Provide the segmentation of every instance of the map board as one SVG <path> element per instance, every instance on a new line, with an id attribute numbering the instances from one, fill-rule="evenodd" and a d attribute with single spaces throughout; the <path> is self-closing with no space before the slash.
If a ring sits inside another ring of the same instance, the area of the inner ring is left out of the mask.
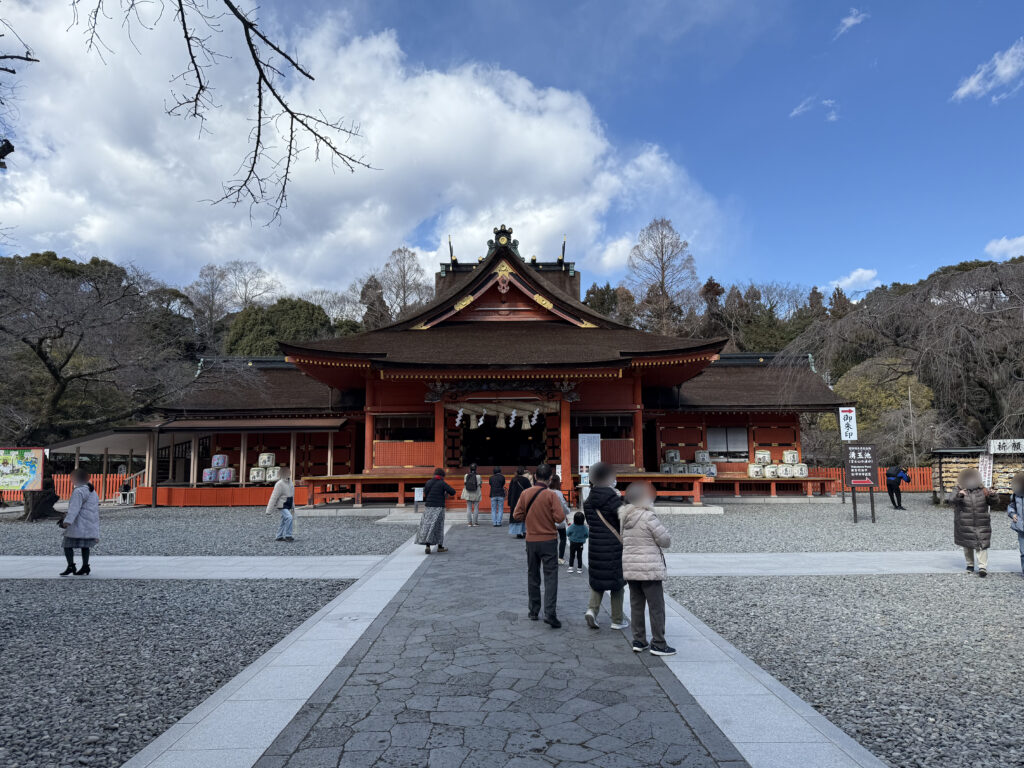
<path id="1" fill-rule="evenodd" d="M 44 452 L 42 448 L 0 448 L 0 491 L 21 490 L 42 490 Z"/>
<path id="2" fill-rule="evenodd" d="M 846 484 L 851 487 L 864 487 L 873 488 L 878 482 L 877 465 L 875 459 L 875 446 L 863 444 L 847 444 L 846 449 Z"/>

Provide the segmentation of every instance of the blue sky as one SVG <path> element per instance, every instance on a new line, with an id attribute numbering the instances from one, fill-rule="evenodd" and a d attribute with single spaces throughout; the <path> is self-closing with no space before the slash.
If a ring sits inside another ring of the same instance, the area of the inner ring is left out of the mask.
<path id="1" fill-rule="evenodd" d="M 24 138 L 0 195 L 0 223 L 14 225 L 18 251 L 44 248 L 137 261 L 166 279 L 183 282 L 206 260 L 247 257 L 279 271 L 291 286 L 341 286 L 403 243 L 415 247 L 429 266 L 445 250 L 449 232 L 464 258 L 477 255 L 494 224 L 512 224 L 526 254 L 553 255 L 567 232 L 570 254 L 579 261 L 586 280 L 620 280 L 628 247 L 640 226 L 656 216 L 668 216 L 690 240 L 700 273 L 725 283 L 773 279 L 826 286 L 838 280 L 855 292 L 880 282 L 917 280 L 944 263 L 1024 253 L 1021 129 L 1024 119 L 1024 3 L 980 0 L 885 3 L 707 0 L 644 2 L 443 2 L 272 0 L 261 7 L 267 26 L 284 32 L 320 76 L 309 97 L 361 122 L 366 155 L 380 170 L 349 176 L 302 168 L 282 226 L 250 225 L 246 212 L 201 204 L 238 163 L 246 101 L 227 98 L 207 137 L 162 113 L 169 77 L 181 63 L 172 25 L 139 39 L 138 54 L 121 45 L 105 66 L 50 30 L 65 10 L 27 0 L 20 30 L 37 31 L 44 62 L 26 82 L 49 98 L 22 104 Z M 238 56 L 222 70 L 219 96 L 245 90 Z M 69 90 L 62 70 L 89 76 L 90 91 Z"/>

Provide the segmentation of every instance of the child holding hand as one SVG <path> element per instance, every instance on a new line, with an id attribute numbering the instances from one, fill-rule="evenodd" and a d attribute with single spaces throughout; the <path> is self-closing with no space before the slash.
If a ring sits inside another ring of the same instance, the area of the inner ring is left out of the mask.
<path id="1" fill-rule="evenodd" d="M 574 557 L 577 564 L 576 573 L 583 574 L 582 561 L 582 555 L 583 547 L 589 536 L 589 530 L 586 525 L 585 515 L 581 512 L 576 512 L 573 518 L 573 524 L 569 526 L 566 532 L 569 543 L 569 556 L 567 573 L 574 573 L 573 565 Z"/>

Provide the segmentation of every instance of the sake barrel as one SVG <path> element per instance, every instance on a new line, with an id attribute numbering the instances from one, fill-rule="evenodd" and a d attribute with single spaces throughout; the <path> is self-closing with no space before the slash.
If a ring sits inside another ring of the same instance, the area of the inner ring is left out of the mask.
<path id="1" fill-rule="evenodd" d="M 263 468 L 271 467 L 276 465 L 276 454 L 270 452 L 259 453 L 258 457 L 257 466 Z"/>
<path id="2" fill-rule="evenodd" d="M 673 465 L 670 463 L 662 463 L 660 466 L 660 472 L 664 474 L 672 473 L 673 469 Z"/>
<path id="3" fill-rule="evenodd" d="M 778 477 L 783 478 L 792 478 L 794 474 L 793 465 L 787 464 L 779 464 L 778 467 Z"/>
<path id="4" fill-rule="evenodd" d="M 760 478 L 764 477 L 764 465 L 755 463 L 751 463 L 753 464 L 748 464 L 748 477 L 753 478 Z"/>
<path id="5" fill-rule="evenodd" d="M 676 463 L 680 461 L 680 451 L 677 449 L 668 449 L 665 453 L 665 461 L 669 463 Z"/>
<path id="6" fill-rule="evenodd" d="M 710 477 L 717 477 L 717 465 L 709 462 L 703 466 L 703 474 Z"/>
<path id="7" fill-rule="evenodd" d="M 773 479 L 779 477 L 779 466 L 772 464 L 763 465 L 764 478 L 769 479 Z"/>
<path id="8" fill-rule="evenodd" d="M 265 481 L 266 473 L 266 469 L 263 467 L 251 467 L 249 470 L 249 481 L 255 483 L 261 483 Z"/>
<path id="9" fill-rule="evenodd" d="M 236 469 L 231 467 L 224 467 L 218 469 L 217 481 L 221 483 L 228 483 L 236 481 Z"/>
<path id="10" fill-rule="evenodd" d="M 793 465 L 794 477 L 801 478 L 805 478 L 809 476 L 808 467 L 806 463 L 798 463 Z"/>
<path id="11" fill-rule="evenodd" d="M 202 481 L 205 483 L 212 483 L 217 481 L 217 477 L 218 471 L 216 468 L 204 468 L 202 472 Z"/>
<path id="12" fill-rule="evenodd" d="M 790 464 L 797 464 L 799 461 L 799 452 L 795 450 L 784 450 L 782 456 L 783 454 L 783 463 Z"/>
<path id="13" fill-rule="evenodd" d="M 671 465 L 672 467 L 672 472 L 678 474 L 687 474 L 689 465 L 684 462 L 676 462 Z"/>
<path id="14" fill-rule="evenodd" d="M 214 468 L 222 468 L 227 467 L 228 463 L 228 456 L 224 454 L 213 454 L 211 462 L 211 466 Z"/>
<path id="15" fill-rule="evenodd" d="M 772 464 L 771 454 L 770 450 L 755 450 L 754 463 L 764 465 Z"/>
<path id="16" fill-rule="evenodd" d="M 710 452 L 705 450 L 697 450 L 695 453 L 695 462 L 699 464 L 706 465 L 710 463 Z"/>
<path id="17" fill-rule="evenodd" d="M 266 473 L 265 478 L 267 482 L 276 482 L 280 477 L 280 468 L 276 466 L 266 467 Z"/>

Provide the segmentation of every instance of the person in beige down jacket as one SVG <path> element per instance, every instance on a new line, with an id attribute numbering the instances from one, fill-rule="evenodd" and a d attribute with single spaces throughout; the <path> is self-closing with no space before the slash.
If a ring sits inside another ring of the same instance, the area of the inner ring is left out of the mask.
<path id="1" fill-rule="evenodd" d="M 619 510 L 622 541 L 622 571 L 629 588 L 634 652 L 650 651 L 652 655 L 666 656 L 675 654 L 676 650 L 667 645 L 665 638 L 665 607 L 663 582 L 667 576 L 666 562 L 662 550 L 670 546 L 672 537 L 653 511 L 657 493 L 649 482 L 634 482 L 625 491 L 626 504 Z M 650 615 L 652 640 L 648 643 L 646 633 L 645 607 Z"/>

